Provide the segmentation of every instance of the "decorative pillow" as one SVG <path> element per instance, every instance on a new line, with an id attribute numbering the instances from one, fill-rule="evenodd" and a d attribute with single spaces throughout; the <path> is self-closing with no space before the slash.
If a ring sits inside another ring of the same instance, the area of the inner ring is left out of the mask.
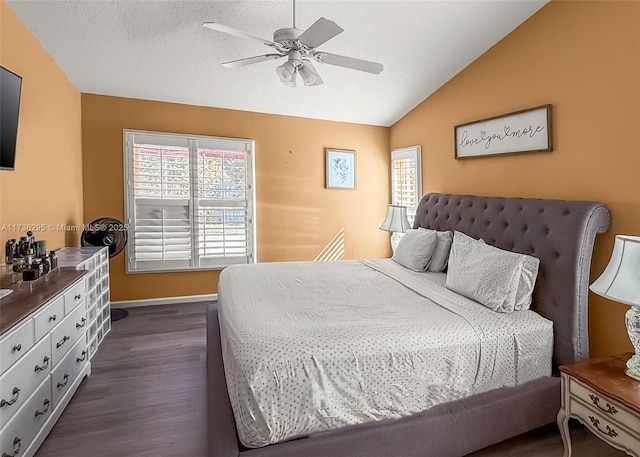
<path id="1" fill-rule="evenodd" d="M 414 271 L 423 272 L 429 263 L 433 254 L 436 244 L 436 234 L 419 230 L 410 229 L 404 235 L 399 242 L 393 255 L 392 259 L 401 265 Z"/>
<path id="2" fill-rule="evenodd" d="M 532 257 L 500 249 L 480 242 L 460 232 L 455 231 L 449 261 L 449 267 L 446 282 L 446 288 L 472 299 L 497 312 L 514 312 L 525 261 L 530 265 L 537 263 L 526 258 L 536 259 Z M 532 282 L 531 276 L 527 274 L 522 286 L 523 293 L 529 289 L 533 290 L 532 284 L 536 281 L 534 277 Z M 526 303 L 526 292 L 521 297 L 522 303 Z"/>
<path id="3" fill-rule="evenodd" d="M 431 260 L 426 269 L 427 271 L 434 272 L 442 272 L 445 268 L 447 264 L 450 250 L 453 239 L 453 235 L 451 231 L 439 231 L 423 228 L 419 228 L 419 230 L 436 233 L 436 245 Z"/>

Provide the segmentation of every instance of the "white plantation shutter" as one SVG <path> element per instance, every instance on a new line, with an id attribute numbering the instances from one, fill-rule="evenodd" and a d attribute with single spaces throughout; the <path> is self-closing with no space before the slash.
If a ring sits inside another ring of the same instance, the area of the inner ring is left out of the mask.
<path id="1" fill-rule="evenodd" d="M 252 216 L 249 212 L 248 197 L 251 190 L 248 183 L 249 169 L 248 154 L 243 144 L 234 144 L 220 140 L 203 140 L 198 142 L 197 157 L 197 200 L 195 216 L 197 255 L 202 265 L 214 265 L 222 263 L 246 263 L 251 251 Z"/>
<path id="2" fill-rule="evenodd" d="M 421 146 L 415 146 L 392 151 L 391 166 L 391 182 L 392 204 L 406 206 L 409 222 L 413 225 L 418 204 L 422 194 L 422 183 L 421 176 L 422 172 L 421 161 Z"/>
<path id="3" fill-rule="evenodd" d="M 129 234 L 127 272 L 165 271 L 201 269 L 219 269 L 231 264 L 252 262 L 254 258 L 253 197 L 253 141 L 245 140 L 132 131 L 125 131 L 126 218 L 129 225 Z"/>

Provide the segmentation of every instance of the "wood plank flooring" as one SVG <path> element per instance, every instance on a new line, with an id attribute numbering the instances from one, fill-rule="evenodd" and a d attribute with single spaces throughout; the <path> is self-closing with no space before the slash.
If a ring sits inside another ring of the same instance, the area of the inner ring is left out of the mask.
<path id="1" fill-rule="evenodd" d="M 92 375 L 83 381 L 78 391 L 35 457 L 207 457 L 206 424 L 205 353 L 205 304 L 185 304 L 137 308 L 132 308 L 128 317 L 113 323 L 113 329 L 107 336 L 92 362 Z M 563 453 L 561 440 L 556 427 L 551 425 L 473 454 L 468 457 L 561 457 Z M 625 457 L 624 453 L 612 449 L 578 425 L 574 424 L 572 430 L 575 457 Z"/>

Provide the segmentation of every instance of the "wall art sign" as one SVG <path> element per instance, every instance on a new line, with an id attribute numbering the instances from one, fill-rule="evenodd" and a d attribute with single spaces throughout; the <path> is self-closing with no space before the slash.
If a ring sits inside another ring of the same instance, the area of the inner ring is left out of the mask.
<path id="1" fill-rule="evenodd" d="M 326 183 L 325 187 L 329 189 L 356 189 L 356 156 L 355 151 L 334 149 L 325 148 L 326 164 Z"/>
<path id="2" fill-rule="evenodd" d="M 552 133 L 551 104 L 536 107 L 459 125 L 454 127 L 455 143 L 455 158 L 458 159 L 527 152 L 539 152 L 552 151 Z"/>

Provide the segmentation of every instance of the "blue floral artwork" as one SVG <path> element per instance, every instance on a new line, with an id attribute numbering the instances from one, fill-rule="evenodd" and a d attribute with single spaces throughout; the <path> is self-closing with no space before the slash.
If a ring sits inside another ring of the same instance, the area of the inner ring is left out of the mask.
<path id="1" fill-rule="evenodd" d="M 327 165 L 327 178 L 326 187 L 328 188 L 334 188 L 355 189 L 355 152 L 347 151 L 332 150 L 328 149 L 326 153 Z"/>

